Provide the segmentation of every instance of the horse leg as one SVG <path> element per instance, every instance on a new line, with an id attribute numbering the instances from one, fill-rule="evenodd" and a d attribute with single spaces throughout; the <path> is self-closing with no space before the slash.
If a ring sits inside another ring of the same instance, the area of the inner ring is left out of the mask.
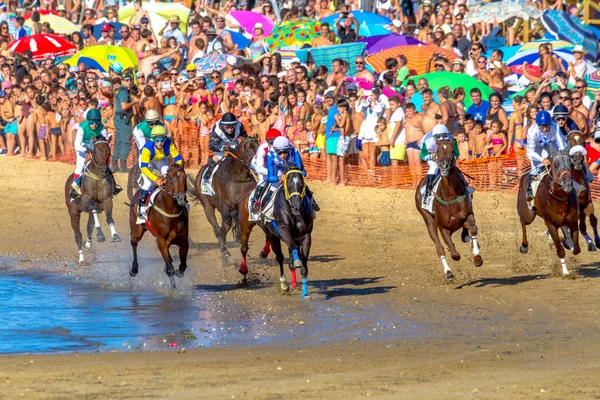
<path id="1" fill-rule="evenodd" d="M 93 217 L 91 213 L 88 213 L 88 220 L 86 228 L 87 235 L 87 239 L 85 243 L 85 247 L 88 251 L 92 250 L 92 235 L 94 227 L 94 221 Z"/>
<path id="2" fill-rule="evenodd" d="M 92 212 L 94 220 L 94 227 L 96 228 L 97 232 L 97 239 L 99 243 L 103 243 L 106 239 L 101 229 L 101 227 L 97 211 L 96 209 L 93 209 Z"/>
<path id="3" fill-rule="evenodd" d="M 304 299 L 309 299 L 310 297 L 308 290 L 308 261 L 311 245 L 311 235 L 307 233 L 303 238 L 301 242 L 301 250 L 302 266 L 300 270 L 302 278 L 302 295 Z"/>
<path id="4" fill-rule="evenodd" d="M 157 236 L 157 241 L 158 247 L 165 262 L 165 271 L 171 283 L 173 289 L 176 289 L 175 281 L 174 279 L 175 271 L 174 267 L 172 263 L 172 259 L 169 253 L 170 241 L 167 240 L 160 236 Z"/>
<path id="5" fill-rule="evenodd" d="M 222 253 L 223 259 L 223 264 L 227 265 L 226 257 L 229 257 L 230 255 L 225 247 L 224 239 L 221 238 L 221 229 L 217 221 L 215 213 L 215 208 L 209 204 L 203 205 L 204 211 L 207 218 L 209 222 L 213 229 L 213 232 L 218 241 Z"/>
<path id="6" fill-rule="evenodd" d="M 83 265 L 85 261 L 83 254 L 82 238 L 82 234 L 80 228 L 81 211 L 77 210 L 72 214 L 70 215 L 71 219 L 71 225 L 74 232 L 75 239 L 78 249 L 78 265 Z"/>
<path id="7" fill-rule="evenodd" d="M 592 204 L 591 202 L 587 209 L 591 209 L 589 215 L 589 220 L 593 230 L 594 234 L 594 241 L 597 248 L 599 248 L 600 246 L 600 236 L 598 233 L 598 220 L 594 213 L 594 208 Z"/>
<path id="8" fill-rule="evenodd" d="M 446 276 L 446 280 L 450 281 L 454 279 L 454 276 L 447 262 L 445 255 L 445 251 L 443 246 L 439 238 L 438 233 L 437 226 L 433 217 L 428 215 L 424 217 L 428 232 L 436 248 L 437 255 L 441 259 L 444 269 L 444 273 Z"/>
<path id="9" fill-rule="evenodd" d="M 187 237 L 181 237 L 177 242 L 179 249 L 180 264 L 179 268 L 176 272 L 176 274 L 179 278 L 183 278 L 185 271 L 187 267 L 187 256 L 189 248 L 189 241 Z"/>
<path id="10" fill-rule="evenodd" d="M 283 267 L 285 258 L 282 251 L 281 244 L 281 240 L 271 234 L 270 241 L 272 249 L 275 254 L 278 265 L 279 263 L 280 273 L 280 287 L 283 292 L 289 292 L 290 287 L 287 282 Z M 292 283 L 295 284 L 294 280 Z M 294 287 L 295 285 L 291 286 Z"/>
<path id="11" fill-rule="evenodd" d="M 299 254 L 298 247 L 293 239 L 289 228 L 285 227 L 280 227 L 279 231 L 282 240 L 287 246 L 291 254 L 293 262 L 293 268 L 301 268 L 303 264 Z"/>
<path id="12" fill-rule="evenodd" d="M 266 259 L 270 253 L 271 249 L 271 244 L 270 244 L 268 236 L 266 234 L 265 244 L 259 255 L 260 258 L 262 259 Z"/>
<path id="13" fill-rule="evenodd" d="M 103 207 L 105 211 L 106 215 L 106 220 L 109 226 L 111 232 L 112 242 L 115 243 L 122 241 L 116 230 L 114 226 L 114 220 L 112 215 L 113 207 L 113 202 L 111 198 L 108 199 L 103 202 Z"/>
<path id="14" fill-rule="evenodd" d="M 233 217 L 234 209 L 226 205 L 222 209 L 222 220 L 220 232 L 220 236 L 222 245 L 222 249 L 221 249 L 223 260 L 223 264 L 227 266 L 227 258 L 230 257 L 230 253 L 228 251 L 225 246 L 227 234 L 231 228 L 233 223 Z"/>
<path id="15" fill-rule="evenodd" d="M 475 223 L 475 219 L 473 214 L 470 214 L 467 219 L 464 225 L 464 229 L 468 229 L 470 237 L 472 244 L 472 248 L 474 257 L 473 262 L 476 267 L 479 267 L 483 265 L 483 260 L 480 254 L 480 249 L 479 244 L 477 240 L 478 227 Z"/>
<path id="16" fill-rule="evenodd" d="M 131 277 L 137 276 L 139 269 L 137 254 L 137 246 L 139 242 L 142 238 L 146 230 L 144 225 L 136 224 L 137 218 L 137 212 L 134 208 L 133 212 L 133 216 L 130 216 L 130 226 L 131 230 L 130 237 L 130 242 L 132 247 L 133 255 L 133 261 L 129 273 Z"/>
<path id="17" fill-rule="evenodd" d="M 564 248 L 568 250 L 573 250 L 573 243 L 572 236 L 569 231 L 569 228 L 566 226 L 562 226 L 561 229 L 563 232 L 564 238 L 562 243 Z"/>
<path id="18" fill-rule="evenodd" d="M 463 227 L 461 234 L 461 239 L 463 243 L 467 243 L 471 242 L 471 237 L 469 231 L 470 230 L 466 227 Z"/>
<path id="19" fill-rule="evenodd" d="M 520 183 L 517 202 L 517 210 L 522 228 L 522 244 L 520 248 L 520 252 L 524 254 L 528 252 L 527 225 L 531 224 L 535 220 L 536 216 L 535 210 L 529 208 L 526 198 L 527 182 L 528 178 L 525 174 L 521 178 Z"/>
<path id="20" fill-rule="evenodd" d="M 247 261 L 247 253 L 249 249 L 248 243 L 249 239 L 254 223 L 246 220 L 241 221 L 240 225 L 241 237 L 240 236 L 241 243 L 241 247 L 240 251 L 242 256 L 239 271 L 243 275 L 242 279 L 242 283 L 244 286 L 247 285 L 247 278 L 246 276 L 248 272 Z"/>
<path id="21" fill-rule="evenodd" d="M 588 247 L 588 252 L 592 252 L 596 251 L 596 247 L 593 240 L 591 238 L 588 234 L 587 231 L 586 220 L 586 216 L 585 209 L 581 210 L 580 209 L 579 220 L 579 228 L 580 232 L 584 238 Z M 590 217 L 590 221 L 591 223 L 591 219 Z"/>
<path id="22" fill-rule="evenodd" d="M 569 272 L 566 265 L 565 256 L 565 250 L 560 241 L 557 227 L 550 222 L 546 222 L 546 225 L 555 246 L 557 255 L 560 259 L 562 270 L 563 276 L 568 276 Z"/>
<path id="23" fill-rule="evenodd" d="M 569 227 L 570 234 L 572 238 L 573 247 L 572 250 L 573 255 L 578 255 L 581 251 L 580 244 L 579 246 L 579 241 L 578 222 L 576 218 L 573 218 L 572 222 L 570 223 L 568 229 Z"/>

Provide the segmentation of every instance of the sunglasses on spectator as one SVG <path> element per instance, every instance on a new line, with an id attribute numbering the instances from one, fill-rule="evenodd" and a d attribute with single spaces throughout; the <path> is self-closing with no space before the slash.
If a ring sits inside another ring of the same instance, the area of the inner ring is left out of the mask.
<path id="1" fill-rule="evenodd" d="M 433 65 L 437 68 L 442 68 L 445 66 L 442 64 L 435 64 Z"/>
<path id="2" fill-rule="evenodd" d="M 127 33 L 130 31 L 126 30 L 121 30 L 120 33 L 124 34 L 122 33 Z"/>
<path id="3" fill-rule="evenodd" d="M 173 72 L 169 74 L 172 76 L 176 76 L 179 74 L 177 72 Z"/>
<path id="4" fill-rule="evenodd" d="M 567 96 L 560 96 L 560 98 L 559 96 L 560 100 L 564 100 L 571 99 L 571 97 Z"/>
<path id="5" fill-rule="evenodd" d="M 77 82 L 77 85 L 82 85 L 85 83 L 81 82 Z"/>
<path id="6" fill-rule="evenodd" d="M 235 77 L 240 75 L 242 73 L 233 73 L 234 78 Z"/>
<path id="7" fill-rule="evenodd" d="M 212 75 L 211 78 L 214 79 L 220 79 L 221 78 L 220 75 Z"/>
<path id="8" fill-rule="evenodd" d="M 555 120 L 556 121 L 566 120 L 566 117 L 556 117 Z"/>
<path id="9" fill-rule="evenodd" d="M 64 71 L 68 70 L 64 67 L 62 67 L 57 69 L 60 71 Z"/>
<path id="10" fill-rule="evenodd" d="M 88 88 L 92 89 L 96 89 L 99 87 L 96 85 L 88 85 Z"/>
<path id="11" fill-rule="evenodd" d="M 22 81 L 22 84 L 27 85 L 31 84 L 31 81 Z"/>
<path id="12" fill-rule="evenodd" d="M 581 100 L 581 97 L 577 96 L 574 96 L 570 98 L 573 100 Z"/>
<path id="13" fill-rule="evenodd" d="M 581 89 L 585 88 L 585 86 L 575 86 L 576 89 Z"/>
<path id="14" fill-rule="evenodd" d="M 125 82 L 129 82 L 132 80 L 129 78 L 124 78 L 123 81 Z"/>
<path id="15" fill-rule="evenodd" d="M 261 80 L 261 83 L 266 84 L 270 83 L 269 82 L 269 80 Z"/>
<path id="16" fill-rule="evenodd" d="M 355 64 L 358 65 L 362 65 L 365 63 L 362 61 L 355 61 Z"/>

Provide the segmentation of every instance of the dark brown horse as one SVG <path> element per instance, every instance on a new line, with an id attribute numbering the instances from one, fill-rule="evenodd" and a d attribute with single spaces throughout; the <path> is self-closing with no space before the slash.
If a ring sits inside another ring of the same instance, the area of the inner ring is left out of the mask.
<path id="1" fill-rule="evenodd" d="M 70 195 L 73 179 L 73 173 L 69 176 L 65 184 L 65 199 L 79 253 L 78 264 L 84 264 L 82 234 L 80 228 L 81 212 L 88 213 L 86 250 L 92 250 L 92 233 L 95 226 L 98 242 L 104 242 L 106 239 L 102 231 L 98 214 L 104 211 L 110 228 L 113 242 L 120 242 L 120 238 L 115 229 L 112 215 L 113 203 L 113 186 L 109 178 L 109 162 L 111 154 L 109 143 L 103 140 L 95 141 L 91 156 L 91 160 L 85 167 L 80 186 L 82 195 L 78 198 L 73 200 Z"/>
<path id="2" fill-rule="evenodd" d="M 563 276 L 569 275 L 565 259 L 565 250 L 560 240 L 558 230 L 565 225 L 568 229 L 574 244 L 573 255 L 580 254 L 579 240 L 577 227 L 579 207 L 578 199 L 573 189 L 573 180 L 570 157 L 566 154 L 556 154 L 550 162 L 548 173 L 541 180 L 533 201 L 533 207 L 530 208 L 527 202 L 527 194 L 528 178 L 527 173 L 521 177 L 517 201 L 517 209 L 522 227 L 522 244 L 520 248 L 521 253 L 528 253 L 527 226 L 531 224 L 538 215 L 543 219 L 552 240 L 561 263 Z"/>
<path id="3" fill-rule="evenodd" d="M 214 175 L 212 185 L 214 196 L 206 195 L 201 193 L 202 179 L 206 166 L 202 167 L 195 178 L 194 185 L 190 192 L 199 200 L 218 240 L 222 256 L 223 264 L 227 265 L 230 254 L 225 245 L 226 241 L 226 235 L 233 226 L 239 227 L 238 222 L 237 210 L 242 190 L 250 183 L 255 181 L 251 172 L 250 164 L 259 146 L 258 140 L 254 138 L 247 138 L 237 146 L 234 152 L 226 155 Z M 221 226 L 217 222 L 215 210 L 220 212 L 222 219 Z M 239 228 L 236 237 L 239 241 Z"/>
<path id="4" fill-rule="evenodd" d="M 134 278 L 138 273 L 137 246 L 147 229 L 156 237 L 158 247 L 166 265 L 166 273 L 169 278 L 173 288 L 175 288 L 174 274 L 182 278 L 187 267 L 186 261 L 189 247 L 188 232 L 189 215 L 185 199 L 187 188 L 187 177 L 183 167 L 176 164 L 169 157 L 169 171 L 166 177 L 166 182 L 154 199 L 154 203 L 148 212 L 148 224 L 137 224 L 137 203 L 140 192 L 136 192 L 133 198 L 133 202 L 130 208 L 130 237 L 133 254 L 133 262 L 129 273 Z M 178 271 L 175 271 L 169 249 L 171 245 L 179 246 L 180 265 Z"/>
<path id="5" fill-rule="evenodd" d="M 460 256 L 452 240 L 452 234 L 462 228 L 461 238 L 464 243 L 472 242 L 472 248 L 474 256 L 473 263 L 478 267 L 484 263 L 480 253 L 480 248 L 477 239 L 478 229 L 476 225 L 472 205 L 471 196 L 468 192 L 468 188 L 456 165 L 456 158 L 451 140 L 439 140 L 436 155 L 441 175 L 441 179 L 433 202 L 432 213 L 422 208 L 422 200 L 421 189 L 426 182 L 423 178 L 417 187 L 415 198 L 417 209 L 422 216 L 426 224 L 428 232 L 436 247 L 436 251 L 442 262 L 446 279 L 450 281 L 454 276 L 446 260 L 444 248 L 438 236 L 438 230 L 450 250 L 452 259 L 456 261 L 460 260 Z"/>
<path id="6" fill-rule="evenodd" d="M 581 131 L 573 131 L 569 133 L 569 142 L 571 149 L 569 153 L 571 157 L 573 170 L 572 171 L 574 180 L 578 185 L 576 192 L 579 204 L 579 230 L 586 241 L 588 247 L 588 251 L 596 251 L 597 247 L 600 247 L 600 237 L 597 230 L 598 220 L 594 213 L 594 207 L 592 201 L 590 186 L 589 182 L 586 176 L 588 173 L 588 168 L 586 164 L 585 157 L 587 153 L 585 149 L 585 142 Z M 588 215 L 594 234 L 594 240 L 587 234 L 586 219 Z"/>
<path id="7" fill-rule="evenodd" d="M 254 188 L 255 184 L 248 185 L 242 193 L 242 199 L 239 204 L 238 212 L 241 231 L 241 248 L 242 258 L 239 271 L 243 276 L 244 283 L 248 272 L 246 255 L 249 249 L 248 243 L 250 234 L 254 225 L 258 224 L 263 230 L 266 236 L 267 243 L 270 243 L 280 268 L 280 277 L 281 289 L 286 293 L 289 289 L 283 267 L 284 259 L 281 242 L 285 243 L 289 250 L 293 263 L 290 267 L 292 276 L 292 288 L 297 285 L 295 268 L 300 268 L 302 279 L 302 298 L 309 298 L 308 285 L 308 260 L 312 241 L 311 236 L 314 218 L 311 201 L 306 194 L 306 182 L 303 173 L 299 169 L 293 168 L 286 172 L 283 187 L 275 195 L 273 216 L 275 221 L 264 223 L 260 221 L 256 223 L 249 220 L 248 202 L 250 193 Z M 260 258 L 266 250 L 264 248 Z"/>

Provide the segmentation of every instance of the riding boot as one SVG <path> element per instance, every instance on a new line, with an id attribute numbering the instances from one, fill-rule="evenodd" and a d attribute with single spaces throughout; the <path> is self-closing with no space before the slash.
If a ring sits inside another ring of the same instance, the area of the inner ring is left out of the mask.
<path id="1" fill-rule="evenodd" d="M 212 174 L 217 164 L 216 163 L 213 159 L 210 159 L 204 174 L 203 176 L 202 183 L 203 189 L 209 186 L 210 182 L 209 183 Z"/>
<path id="2" fill-rule="evenodd" d="M 140 189 L 140 193 L 138 203 L 138 216 L 142 217 L 141 209 L 147 205 L 148 201 L 149 195 L 152 192 L 142 189 Z"/>
<path id="3" fill-rule="evenodd" d="M 80 189 L 82 176 L 80 175 L 75 178 L 74 179 L 71 186 L 70 195 L 71 199 L 76 199 L 81 196 L 81 187 Z"/>
<path id="4" fill-rule="evenodd" d="M 258 185 L 257 185 L 252 197 L 250 201 L 251 201 L 251 208 L 254 213 L 258 213 L 260 211 L 261 207 L 261 202 L 260 200 L 264 192 L 266 185 L 267 184 L 260 184 Z"/>
<path id="5" fill-rule="evenodd" d="M 108 169 L 107 173 L 107 177 L 113 189 L 113 196 L 115 196 L 119 194 L 123 189 L 117 184 L 113 174 L 112 170 Z"/>
<path id="6" fill-rule="evenodd" d="M 527 201 L 531 201 L 535 198 L 534 197 L 532 189 L 532 182 L 533 176 L 530 174 L 529 173 L 527 180 L 527 191 L 526 193 Z"/>
<path id="7" fill-rule="evenodd" d="M 433 183 L 435 178 L 435 174 L 427 174 L 426 177 L 426 181 L 425 192 L 423 196 L 423 204 L 425 205 L 427 201 L 431 194 L 431 192 L 433 188 Z"/>

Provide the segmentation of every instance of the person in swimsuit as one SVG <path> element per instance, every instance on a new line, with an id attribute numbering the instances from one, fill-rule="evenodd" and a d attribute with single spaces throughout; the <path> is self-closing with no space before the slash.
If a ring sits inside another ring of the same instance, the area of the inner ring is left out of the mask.
<path id="1" fill-rule="evenodd" d="M 507 112 L 501 107 L 502 101 L 502 96 L 497 93 L 492 93 L 489 100 L 490 102 L 490 107 L 486 117 L 486 121 L 490 121 L 497 120 L 502 124 L 501 131 L 505 133 L 507 132 L 509 126 Z"/>
<path id="2" fill-rule="evenodd" d="M 525 112 L 527 108 L 527 103 L 524 97 L 517 95 L 512 100 L 513 107 L 515 111 L 509 116 L 508 139 L 509 150 L 512 143 L 514 150 L 523 150 L 526 146 L 526 133 L 523 128 Z"/>
<path id="3" fill-rule="evenodd" d="M 446 86 L 441 88 L 437 91 L 438 100 L 440 103 L 439 112 L 435 114 L 435 118 L 440 121 L 439 122 L 447 127 L 449 131 L 454 131 L 459 125 L 459 119 L 458 110 L 456 104 L 453 103 L 450 98 L 450 88 Z"/>

